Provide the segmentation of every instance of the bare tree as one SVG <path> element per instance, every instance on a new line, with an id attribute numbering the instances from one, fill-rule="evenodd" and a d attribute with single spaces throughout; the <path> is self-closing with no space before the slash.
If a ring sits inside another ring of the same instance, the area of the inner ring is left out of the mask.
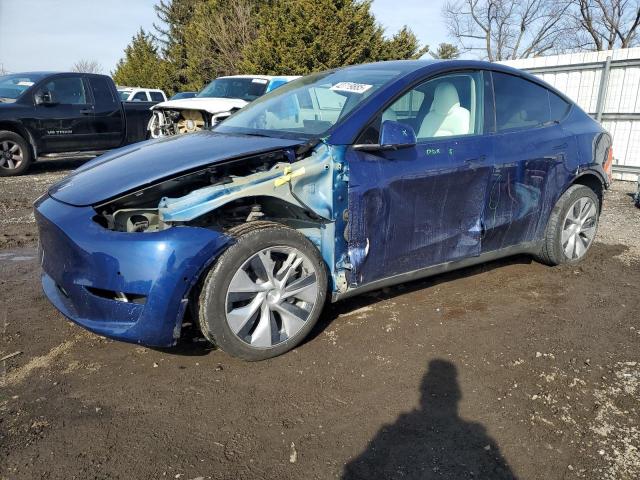
<path id="1" fill-rule="evenodd" d="M 101 65 L 97 61 L 93 60 L 82 59 L 77 62 L 71 67 L 71 71 L 75 72 L 86 73 L 102 73 L 103 70 Z"/>
<path id="2" fill-rule="evenodd" d="M 244 49 L 255 40 L 258 32 L 254 16 L 258 13 L 250 0 L 226 0 L 223 7 L 218 8 L 210 14 L 195 15 L 190 26 L 191 31 L 199 32 L 198 36 L 194 35 L 191 40 L 197 42 L 204 51 L 195 53 L 205 62 L 211 62 L 210 67 L 222 74 L 232 74 L 237 73 L 239 65 L 243 58 Z M 191 44 L 192 50 L 197 51 L 198 47 Z"/>
<path id="3" fill-rule="evenodd" d="M 573 7 L 570 13 L 574 23 L 574 38 L 573 42 L 575 48 L 585 47 L 597 50 L 607 50 L 615 48 L 628 48 L 638 44 L 637 30 L 640 23 L 640 0 L 573 0 Z"/>
<path id="4" fill-rule="evenodd" d="M 566 47 L 564 35 L 572 27 L 568 24 L 566 15 L 573 0 L 457 0 L 446 4 L 443 11 L 449 32 L 456 38 L 464 51 L 479 51 L 483 57 L 491 61 L 533 57 L 552 51 L 563 51 Z"/>

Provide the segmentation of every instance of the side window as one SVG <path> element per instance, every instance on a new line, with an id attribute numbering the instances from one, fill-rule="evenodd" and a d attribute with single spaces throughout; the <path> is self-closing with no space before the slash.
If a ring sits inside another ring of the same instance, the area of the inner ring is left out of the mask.
<path id="1" fill-rule="evenodd" d="M 142 91 L 135 94 L 131 101 L 137 102 L 139 101 L 146 102 L 147 100 L 146 92 L 145 92 Z"/>
<path id="2" fill-rule="evenodd" d="M 416 89 L 413 89 L 405 94 L 387 109 L 383 114 L 383 120 L 403 121 L 409 124 L 414 124 L 420 113 L 420 109 L 424 102 L 425 93 Z"/>
<path id="3" fill-rule="evenodd" d="M 495 98 L 496 120 L 497 131 L 502 131 L 539 126 L 550 121 L 549 98 L 548 100 L 549 91 L 545 88 L 534 83 L 508 74 L 493 72 L 493 78 Z"/>
<path id="4" fill-rule="evenodd" d="M 403 95 L 382 113 L 382 121 L 390 120 L 407 124 L 413 128 L 419 141 L 442 137 L 478 134 L 482 133 L 484 92 L 484 85 L 481 72 L 461 72 L 444 75 L 424 82 Z"/>
<path id="5" fill-rule="evenodd" d="M 155 102 L 163 102 L 164 100 L 164 98 L 161 92 L 151 91 L 150 94 L 151 100 Z"/>
<path id="6" fill-rule="evenodd" d="M 548 91 L 550 110 L 550 116 L 552 121 L 559 121 L 563 119 L 569 111 L 571 104 L 567 102 L 563 99 L 554 93 L 550 91 Z"/>
<path id="7" fill-rule="evenodd" d="M 116 103 L 112 90 L 107 79 L 100 77 L 90 77 L 89 81 L 92 90 L 95 103 L 98 108 L 103 107 L 109 107 Z"/>
<path id="8" fill-rule="evenodd" d="M 50 93 L 53 101 L 60 104 L 87 104 L 83 79 L 79 77 L 60 77 L 50 81 L 41 89 Z"/>

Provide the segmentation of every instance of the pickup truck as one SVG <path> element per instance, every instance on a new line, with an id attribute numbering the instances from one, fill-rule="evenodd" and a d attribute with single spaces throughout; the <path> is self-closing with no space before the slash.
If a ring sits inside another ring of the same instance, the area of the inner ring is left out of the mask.
<path id="1" fill-rule="evenodd" d="M 111 78 L 104 75 L 76 73 L 31 72 L 0 76 L 0 176 L 13 176 L 25 173 L 35 159 L 72 154 L 90 156 L 146 139 L 146 130 L 151 114 L 150 107 L 152 102 L 123 103 Z"/>

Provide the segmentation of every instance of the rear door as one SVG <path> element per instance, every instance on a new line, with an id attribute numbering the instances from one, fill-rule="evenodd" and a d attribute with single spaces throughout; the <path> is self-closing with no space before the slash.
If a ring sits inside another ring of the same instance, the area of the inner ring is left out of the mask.
<path id="1" fill-rule="evenodd" d="M 486 232 L 483 242 L 483 253 L 534 241 L 539 238 L 545 227 L 547 216 L 556 198 L 558 178 L 562 177 L 563 164 L 572 144 L 562 126 L 560 121 L 569 109 L 569 104 L 542 86 L 523 78 L 503 73 L 493 72 L 496 120 L 496 133 L 493 138 L 495 157 L 485 208 L 484 217 Z"/>
<path id="2" fill-rule="evenodd" d="M 48 91 L 53 103 L 36 105 L 36 116 L 41 134 L 41 152 L 46 153 L 51 153 L 86 150 L 92 149 L 92 119 L 93 111 L 89 93 L 81 74 L 66 74 L 64 75 L 57 75 L 47 81 L 37 89 L 37 94 Z"/>
<path id="3" fill-rule="evenodd" d="M 381 114 L 381 119 L 401 122 L 413 128 L 417 134 L 417 146 L 408 148 L 376 152 L 352 151 L 349 155 L 349 254 L 352 267 L 352 281 L 359 285 L 446 262 L 479 255 L 481 250 L 482 216 L 493 156 L 491 139 L 484 134 L 485 73 L 476 71 L 446 74 L 427 81 L 408 91 Z M 367 141 L 363 139 L 357 143 L 376 143 Z"/>
<path id="4" fill-rule="evenodd" d="M 90 76 L 88 79 L 93 99 L 93 114 L 91 126 L 91 130 L 94 137 L 94 146 L 95 150 L 104 150 L 118 147 L 123 143 L 125 127 L 122 103 L 116 94 L 118 93 L 112 87 L 110 79 L 100 76 Z"/>

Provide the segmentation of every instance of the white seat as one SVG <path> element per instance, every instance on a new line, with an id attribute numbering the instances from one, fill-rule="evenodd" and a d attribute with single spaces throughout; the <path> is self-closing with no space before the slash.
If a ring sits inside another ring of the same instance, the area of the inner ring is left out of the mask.
<path id="1" fill-rule="evenodd" d="M 470 112 L 460 105 L 458 93 L 454 85 L 448 82 L 442 82 L 435 88 L 434 97 L 429 113 L 425 117 L 420 127 L 417 138 L 425 138 L 449 136 L 469 134 L 470 128 Z"/>

